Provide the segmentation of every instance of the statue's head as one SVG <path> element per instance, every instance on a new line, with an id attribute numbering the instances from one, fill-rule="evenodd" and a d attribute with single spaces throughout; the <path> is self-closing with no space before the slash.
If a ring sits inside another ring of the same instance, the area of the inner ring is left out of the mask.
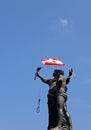
<path id="1" fill-rule="evenodd" d="M 60 75 L 64 75 L 64 71 L 62 70 L 55 69 L 53 73 L 53 77 L 55 77 Z"/>

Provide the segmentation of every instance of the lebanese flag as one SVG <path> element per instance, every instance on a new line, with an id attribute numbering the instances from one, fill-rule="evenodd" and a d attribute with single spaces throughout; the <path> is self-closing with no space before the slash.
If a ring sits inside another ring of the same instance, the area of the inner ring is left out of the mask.
<path id="1" fill-rule="evenodd" d="M 64 66 L 65 65 L 60 59 L 56 58 L 45 58 L 41 59 L 41 62 L 45 65 L 49 65 L 60 66 Z"/>

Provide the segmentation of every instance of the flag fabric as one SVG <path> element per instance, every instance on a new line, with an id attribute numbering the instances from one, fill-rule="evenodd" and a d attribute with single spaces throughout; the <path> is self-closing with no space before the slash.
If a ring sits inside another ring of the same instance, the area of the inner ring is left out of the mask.
<path id="1" fill-rule="evenodd" d="M 41 62 L 45 65 L 49 65 L 60 66 L 64 66 L 65 65 L 60 59 L 56 58 L 45 58 L 41 59 Z"/>

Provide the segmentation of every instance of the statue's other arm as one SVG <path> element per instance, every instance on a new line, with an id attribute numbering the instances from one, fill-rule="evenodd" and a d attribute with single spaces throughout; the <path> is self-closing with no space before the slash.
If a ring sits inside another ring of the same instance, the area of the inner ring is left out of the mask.
<path id="1" fill-rule="evenodd" d="M 70 81 L 71 77 L 68 76 L 66 79 L 66 83 L 67 85 Z"/>
<path id="2" fill-rule="evenodd" d="M 69 70 L 69 74 L 67 78 L 66 79 L 66 84 L 68 84 L 69 83 L 71 78 L 72 78 L 73 73 L 73 69 L 72 68 Z"/>

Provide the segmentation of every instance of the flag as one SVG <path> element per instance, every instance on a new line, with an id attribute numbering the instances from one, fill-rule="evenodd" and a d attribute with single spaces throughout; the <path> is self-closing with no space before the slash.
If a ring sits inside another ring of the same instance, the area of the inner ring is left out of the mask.
<path id="1" fill-rule="evenodd" d="M 49 65 L 60 66 L 64 66 L 65 65 L 60 59 L 56 58 L 45 58 L 41 59 L 41 62 L 45 65 Z"/>

